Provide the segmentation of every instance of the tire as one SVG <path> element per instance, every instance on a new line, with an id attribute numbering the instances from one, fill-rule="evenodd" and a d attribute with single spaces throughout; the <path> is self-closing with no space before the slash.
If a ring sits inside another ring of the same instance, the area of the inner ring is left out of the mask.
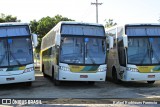
<path id="1" fill-rule="evenodd" d="M 155 81 L 147 81 L 148 84 L 154 84 Z"/>
<path id="2" fill-rule="evenodd" d="M 54 82 L 55 87 L 56 86 L 60 86 L 61 85 L 61 81 L 55 79 Z"/>
<path id="3" fill-rule="evenodd" d="M 60 86 L 61 82 L 60 81 L 55 79 L 54 76 L 54 66 L 52 66 L 52 77 L 51 78 L 54 83 L 55 86 Z"/>
<path id="4" fill-rule="evenodd" d="M 113 68 L 112 71 L 112 76 L 114 83 L 119 84 L 121 83 L 121 79 L 120 81 L 117 76 L 117 72 L 115 68 Z"/>
<path id="5" fill-rule="evenodd" d="M 96 83 L 93 81 L 88 81 L 89 86 L 90 85 L 94 85 Z"/>
<path id="6" fill-rule="evenodd" d="M 42 66 L 42 72 L 44 77 L 48 77 L 47 76 L 44 71 L 44 63 Z"/>
<path id="7" fill-rule="evenodd" d="M 29 86 L 28 87 L 32 86 L 32 82 L 25 82 L 25 86 Z"/>
<path id="8" fill-rule="evenodd" d="M 52 81 L 55 81 L 54 74 L 54 66 L 52 66 L 52 78 L 51 76 Z"/>

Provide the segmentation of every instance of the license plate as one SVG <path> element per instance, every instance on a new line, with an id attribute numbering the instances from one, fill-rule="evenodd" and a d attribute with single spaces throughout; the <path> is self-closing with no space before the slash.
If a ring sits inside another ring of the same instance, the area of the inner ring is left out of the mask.
<path id="1" fill-rule="evenodd" d="M 15 78 L 13 77 L 11 78 L 6 78 L 7 81 L 15 80 Z"/>
<path id="2" fill-rule="evenodd" d="M 88 75 L 80 75 L 80 78 L 88 78 Z"/>
<path id="3" fill-rule="evenodd" d="M 155 78 L 155 75 L 148 75 L 148 78 Z"/>

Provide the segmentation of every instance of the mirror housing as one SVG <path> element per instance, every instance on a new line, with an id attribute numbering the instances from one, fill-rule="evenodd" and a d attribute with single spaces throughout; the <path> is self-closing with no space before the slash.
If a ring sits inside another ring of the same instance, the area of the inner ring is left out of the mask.
<path id="1" fill-rule="evenodd" d="M 124 35 L 123 38 L 123 43 L 125 48 L 128 48 L 128 40 L 127 35 Z"/>
<path id="2" fill-rule="evenodd" d="M 110 36 L 109 37 L 109 48 L 112 49 L 113 47 L 114 42 L 114 38 Z"/>
<path id="3" fill-rule="evenodd" d="M 38 43 L 38 38 L 37 34 L 32 34 L 33 44 L 34 47 L 37 47 Z"/>

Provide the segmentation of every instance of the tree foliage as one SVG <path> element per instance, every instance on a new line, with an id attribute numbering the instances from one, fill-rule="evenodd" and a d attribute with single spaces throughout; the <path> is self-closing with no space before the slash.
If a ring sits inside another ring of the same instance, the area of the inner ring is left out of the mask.
<path id="1" fill-rule="evenodd" d="M 106 22 L 105 27 L 105 28 L 109 28 L 114 26 L 118 24 L 114 22 L 113 23 L 113 19 L 109 19 L 104 21 Z"/>
<path id="2" fill-rule="evenodd" d="M 0 23 L 7 22 L 20 22 L 20 20 L 16 19 L 18 18 L 11 15 L 6 15 L 2 13 L 1 12 L 0 19 Z"/>
<path id="3" fill-rule="evenodd" d="M 44 36 L 59 22 L 62 21 L 73 21 L 73 20 L 66 17 L 62 17 L 61 15 L 57 15 L 53 17 L 49 17 L 49 16 L 41 18 L 39 21 L 33 20 L 34 21 L 30 21 L 31 29 L 32 32 L 37 34 L 38 36 L 38 42 L 39 42 L 37 47 L 36 48 L 36 53 L 39 53 L 40 51 L 41 41 Z"/>

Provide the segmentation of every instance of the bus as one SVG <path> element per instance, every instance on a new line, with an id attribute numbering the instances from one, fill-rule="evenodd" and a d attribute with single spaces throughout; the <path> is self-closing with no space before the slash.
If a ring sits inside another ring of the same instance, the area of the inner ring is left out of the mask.
<path id="1" fill-rule="evenodd" d="M 108 60 L 107 64 L 108 64 L 107 68 L 108 68 L 107 76 L 108 78 L 112 78 L 116 83 L 119 83 L 123 81 L 141 81 L 146 82 L 150 84 L 153 84 L 156 80 L 160 80 L 160 24 L 126 24 L 122 26 L 117 26 L 110 28 L 106 30 L 107 40 L 109 43 L 108 45 L 109 49 L 107 50 L 108 54 Z"/>
<path id="2" fill-rule="evenodd" d="M 52 29 L 42 38 L 41 49 L 40 59 L 41 61 L 41 66 L 40 68 L 44 75 L 45 76 L 50 76 L 54 82 L 55 85 L 60 85 L 61 80 L 62 81 L 87 81 L 88 83 L 93 85 L 96 81 L 105 81 L 106 71 L 107 66 L 106 63 L 107 63 L 106 58 L 106 39 L 104 26 L 100 24 L 83 23 L 79 22 L 69 21 L 64 21 L 60 22 Z"/>
<path id="3" fill-rule="evenodd" d="M 0 84 L 2 84 L 17 83 L 22 82 L 30 86 L 35 79 L 34 72 L 33 48 L 32 45 L 32 39 L 34 42 L 34 46 L 38 45 L 37 44 L 37 35 L 35 34 L 32 35 L 28 24 L 26 23 L 15 22 L 11 23 L 0 23 Z"/>

